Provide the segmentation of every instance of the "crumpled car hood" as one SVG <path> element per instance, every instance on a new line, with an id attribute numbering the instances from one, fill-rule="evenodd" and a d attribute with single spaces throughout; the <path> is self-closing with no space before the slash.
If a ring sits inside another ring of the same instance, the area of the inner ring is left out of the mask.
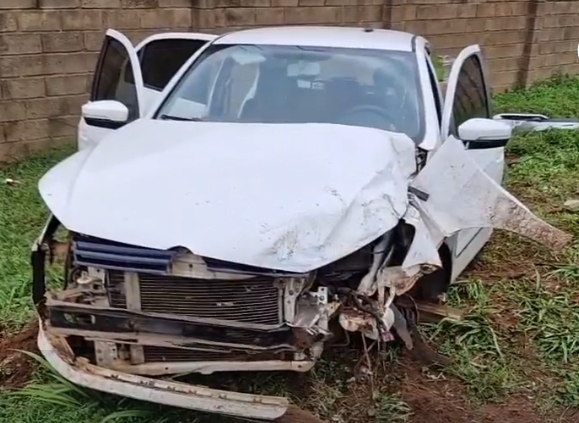
<path id="1" fill-rule="evenodd" d="M 78 152 L 50 170 L 39 182 L 41 196 L 52 212 L 69 230 L 109 240 L 158 249 L 183 247 L 200 256 L 284 271 L 307 272 L 337 260 L 359 249 L 394 227 L 407 210 L 409 177 L 415 172 L 415 145 L 407 136 L 374 129 L 326 124 L 244 124 L 140 120 L 114 133 L 93 148 Z"/>

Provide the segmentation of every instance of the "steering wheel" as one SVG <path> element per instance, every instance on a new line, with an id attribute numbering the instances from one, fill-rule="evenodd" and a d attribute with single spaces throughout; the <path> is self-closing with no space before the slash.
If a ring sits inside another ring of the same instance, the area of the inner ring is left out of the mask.
<path id="1" fill-rule="evenodd" d="M 354 107 L 342 114 L 337 123 L 348 125 L 370 127 L 391 131 L 395 130 L 395 122 L 399 121 L 400 119 L 395 118 L 393 114 L 383 107 L 372 105 L 363 105 Z"/>

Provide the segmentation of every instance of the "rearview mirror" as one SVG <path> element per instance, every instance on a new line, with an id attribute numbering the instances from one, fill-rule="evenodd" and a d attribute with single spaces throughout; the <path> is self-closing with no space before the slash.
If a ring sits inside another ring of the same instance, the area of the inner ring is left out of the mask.
<path id="1" fill-rule="evenodd" d="M 460 139 L 464 142 L 468 149 L 481 149 L 505 147 L 512 136 L 512 127 L 505 123 L 491 119 L 479 118 L 471 118 L 458 127 L 458 134 Z"/>
<path id="2" fill-rule="evenodd" d="M 112 100 L 101 100 L 103 101 L 89 102 L 82 106 L 82 116 L 88 125 L 110 129 L 118 129 L 127 123 L 129 114 L 128 108 L 120 102 Z"/>

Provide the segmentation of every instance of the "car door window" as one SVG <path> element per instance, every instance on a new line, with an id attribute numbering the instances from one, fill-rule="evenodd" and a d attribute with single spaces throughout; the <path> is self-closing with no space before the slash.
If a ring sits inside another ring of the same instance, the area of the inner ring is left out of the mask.
<path id="1" fill-rule="evenodd" d="M 453 102 L 452 114 L 451 131 L 452 135 L 457 135 L 457 128 L 468 119 L 475 118 L 490 118 L 490 110 L 482 65 L 478 55 L 472 55 L 465 60 L 458 76 L 456 91 Z"/>
<path id="2" fill-rule="evenodd" d="M 144 46 L 139 52 L 139 57 L 143 74 L 144 87 L 159 91 L 162 91 L 172 78 L 190 57 L 206 43 L 206 41 L 190 39 L 160 39 L 152 42 Z"/>
<path id="3" fill-rule="evenodd" d="M 108 38 L 104 47 L 96 74 L 91 97 L 91 101 L 115 100 L 124 104 L 129 109 L 129 122 L 138 118 L 140 114 L 138 97 L 134 79 L 133 71 L 127 50 L 120 41 L 114 38 Z"/>

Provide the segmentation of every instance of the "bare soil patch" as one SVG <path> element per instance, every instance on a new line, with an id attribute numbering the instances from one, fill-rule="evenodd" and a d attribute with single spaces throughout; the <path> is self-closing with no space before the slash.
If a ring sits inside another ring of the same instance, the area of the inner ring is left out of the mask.
<path id="1" fill-rule="evenodd" d="M 506 398 L 503 403 L 487 404 L 479 407 L 467 401 L 461 382 L 455 379 L 443 377 L 437 380 L 432 380 L 420 372 L 419 366 L 410 364 L 407 366 L 403 365 L 406 373 L 400 387 L 403 399 L 407 402 L 412 411 L 412 416 L 408 423 L 545 423 L 545 419 L 535 407 L 533 400 L 522 396 L 513 396 Z M 559 420 L 563 422 L 570 422 L 573 420 Z"/>
<path id="2" fill-rule="evenodd" d="M 35 367 L 34 362 L 28 357 L 17 350 L 36 352 L 38 351 L 36 342 L 37 336 L 37 325 L 31 324 L 20 332 L 12 335 L 7 335 L 3 332 L 0 332 L 0 389 L 12 389 L 21 387 L 28 382 Z"/>

